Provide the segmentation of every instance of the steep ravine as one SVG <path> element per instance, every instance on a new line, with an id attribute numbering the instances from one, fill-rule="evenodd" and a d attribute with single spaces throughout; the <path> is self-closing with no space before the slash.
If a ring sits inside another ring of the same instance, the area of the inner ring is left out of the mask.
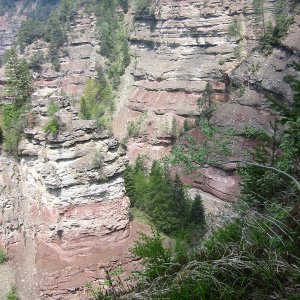
<path id="1" fill-rule="evenodd" d="M 203 91 L 207 82 L 213 82 L 215 110 L 212 120 L 220 126 L 238 128 L 245 124 L 267 128 L 272 115 L 262 93 L 268 91 L 275 92 L 278 97 L 291 97 L 291 89 L 282 80 L 285 74 L 295 74 L 292 67 L 293 60 L 299 62 L 300 46 L 300 21 L 297 17 L 283 45 L 277 49 L 267 59 L 258 53 L 249 54 L 257 42 L 252 24 L 254 12 L 249 1 L 232 1 L 161 0 L 156 2 L 154 17 L 136 19 L 129 27 L 129 37 L 131 45 L 132 63 L 127 69 L 119 88 L 112 130 L 115 137 L 121 139 L 125 138 L 130 121 L 140 121 L 140 131 L 137 137 L 129 137 L 126 150 L 108 131 L 99 130 L 94 121 L 82 121 L 78 116 L 78 101 L 87 78 L 94 76 L 96 63 L 104 59 L 98 54 L 99 46 L 95 36 L 95 18 L 80 11 L 71 26 L 66 47 L 68 55 L 61 57 L 61 72 L 54 72 L 48 63 L 44 64 L 41 73 L 34 73 L 36 90 L 33 96 L 32 111 L 37 117 L 35 123 L 25 130 L 25 136 L 20 146 L 20 157 L 18 161 L 0 156 L 0 246 L 5 246 L 16 270 L 16 283 L 22 299 L 82 299 L 85 284 L 103 277 L 103 268 L 121 264 L 130 269 L 131 258 L 128 249 L 136 237 L 137 229 L 148 230 L 129 221 L 129 200 L 124 194 L 124 185 L 122 175 L 127 163 L 141 153 L 157 159 L 170 152 L 171 143 L 170 130 L 174 116 L 180 129 L 185 119 L 194 120 L 198 113 L 196 101 Z M 237 190 L 238 181 L 231 171 L 212 168 L 206 170 L 203 176 L 194 180 L 186 177 L 185 181 L 223 200 L 231 201 Z M 65 129 L 57 136 L 44 134 L 43 126 L 48 120 L 47 107 L 52 99 L 61 107 L 57 115 Z M 0 46 L 0 54 L 13 43 L 17 23 L 2 16 L 0 34 L 5 35 Z M 242 39 L 228 37 L 228 27 L 234 17 L 242 19 Z M 238 97 L 238 92 L 228 93 L 228 81 L 230 77 L 237 86 L 243 83 L 246 87 L 244 95 Z M 40 40 L 24 50 L 27 57 L 37 50 L 47 51 L 47 45 Z M 241 59 L 235 58 L 233 52 L 238 43 L 242 44 Z M 255 74 L 249 72 L 249 67 L 258 63 L 260 67 Z M 245 141 L 237 139 L 237 147 L 243 146 Z M 127 19 L 132 20 L 133 16 L 128 12 Z M 267 5 L 272 6 L 273 1 L 269 0 Z"/>

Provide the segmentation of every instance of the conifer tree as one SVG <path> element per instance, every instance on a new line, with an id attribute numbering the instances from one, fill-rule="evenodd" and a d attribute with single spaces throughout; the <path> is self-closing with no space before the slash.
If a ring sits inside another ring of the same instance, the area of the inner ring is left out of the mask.
<path id="1" fill-rule="evenodd" d="M 135 176 L 134 169 L 131 165 L 127 166 L 126 170 L 124 174 L 125 184 L 126 194 L 130 199 L 132 208 L 134 206 L 135 202 L 136 189 L 135 188 Z"/>
<path id="2" fill-rule="evenodd" d="M 209 120 L 213 111 L 212 104 L 212 100 L 213 90 L 212 86 L 210 82 L 208 82 L 203 92 L 202 97 L 199 97 L 197 101 L 197 103 L 199 111 L 199 115 L 200 119 L 205 119 Z"/>
<path id="3" fill-rule="evenodd" d="M 199 225 L 203 225 L 205 222 L 205 211 L 202 199 L 200 195 L 198 194 L 197 194 L 192 204 L 192 207 L 191 207 L 189 219 L 190 223 Z"/>
<path id="4" fill-rule="evenodd" d="M 188 208 L 188 203 L 184 190 L 183 184 L 178 174 L 176 174 L 174 181 L 170 184 L 172 184 L 172 210 L 174 210 L 174 213 L 178 221 L 178 227 L 183 227 L 185 226 L 187 222 L 188 212 L 189 206 Z"/>
<path id="5" fill-rule="evenodd" d="M 5 68 L 5 74 L 7 77 L 6 90 L 7 96 L 11 97 L 13 101 L 13 104 L 19 107 L 26 103 L 30 98 L 31 94 L 33 90 L 31 74 L 30 75 L 29 67 L 27 63 L 24 59 L 18 57 L 17 52 L 15 48 L 12 48 L 6 51 L 5 58 L 6 63 Z"/>

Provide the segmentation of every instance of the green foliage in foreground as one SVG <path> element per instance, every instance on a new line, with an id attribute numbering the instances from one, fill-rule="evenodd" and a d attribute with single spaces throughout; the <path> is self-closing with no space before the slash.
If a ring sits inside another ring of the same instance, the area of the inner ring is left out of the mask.
<path id="1" fill-rule="evenodd" d="M 192 249 L 178 239 L 176 247 L 165 249 L 160 236 L 155 232 L 153 237 L 142 236 L 132 250 L 133 254 L 140 258 L 145 267 L 143 271 L 136 273 L 136 286 L 124 296 L 120 295 L 119 299 L 229 299 L 299 299 L 300 291 L 300 170 L 300 146 L 299 139 L 300 135 L 299 102 L 299 81 L 293 80 L 294 103 L 289 106 L 282 103 L 273 103 L 280 111 L 285 128 L 282 135 L 277 134 L 277 125 L 273 125 L 274 136 L 269 138 L 260 131 L 248 129 L 244 131 L 245 136 L 257 139 L 259 147 L 252 153 L 251 160 L 247 156 L 241 169 L 242 181 L 242 189 L 234 217 L 223 219 L 225 226 L 216 228 L 201 240 L 197 246 Z M 231 154 L 231 144 L 220 140 L 220 132 L 207 122 L 201 126 L 204 142 L 196 147 L 195 143 L 186 144 L 173 152 L 175 162 L 180 162 L 190 169 L 205 167 L 208 163 L 215 165 L 225 163 L 220 151 L 215 155 L 216 145 L 222 146 L 225 154 Z M 135 190 L 128 189 L 129 194 Z M 140 180 L 144 176 L 141 172 Z"/>
<path id="2" fill-rule="evenodd" d="M 300 272 L 299 249 L 299 213 L 296 224 L 289 226 L 288 221 L 291 217 L 290 208 L 274 207 L 264 214 L 260 214 L 250 209 L 245 213 L 230 221 L 225 227 L 218 229 L 204 241 L 196 252 L 186 251 L 184 247 L 178 246 L 172 254 L 169 249 L 163 248 L 161 239 L 157 234 L 152 238 L 143 236 L 133 249 L 133 253 L 141 258 L 146 268 L 143 272 L 138 274 L 139 283 L 132 293 L 126 295 L 126 299 L 269 299 L 273 297 L 277 299 L 296 299 L 299 292 Z"/>

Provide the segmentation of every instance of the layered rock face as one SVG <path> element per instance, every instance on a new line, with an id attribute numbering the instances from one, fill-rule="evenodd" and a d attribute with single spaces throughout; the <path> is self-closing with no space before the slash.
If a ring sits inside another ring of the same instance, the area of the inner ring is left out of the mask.
<path id="1" fill-rule="evenodd" d="M 213 96 L 216 107 L 229 101 L 226 80 L 227 76 L 240 62 L 235 53 L 238 48 L 241 58 L 246 56 L 257 43 L 252 24 L 253 12 L 252 4 L 247 1 L 190 1 L 156 1 L 154 5 L 154 15 L 150 17 L 137 18 L 130 32 L 130 39 L 132 47 L 132 52 L 136 59 L 133 64 L 131 84 L 133 88 L 125 93 L 128 100 L 124 100 L 120 96 L 120 103 L 124 103 L 117 116 L 114 125 L 114 132 L 119 137 L 125 136 L 132 120 L 139 128 L 138 137 L 128 141 L 128 155 L 131 160 L 135 159 L 137 155 L 143 153 L 153 158 L 160 158 L 169 152 L 172 141 L 171 135 L 183 130 L 183 123 L 186 118 L 191 123 L 200 112 L 196 102 L 205 89 L 207 82 L 211 82 L 214 92 Z M 193 185 L 211 193 L 224 200 L 232 200 L 238 189 L 238 179 L 226 171 L 207 169 L 202 177 L 197 179 Z M 241 29 L 241 37 L 235 38 L 229 36 L 228 29 L 235 18 L 240 19 Z M 183 178 L 188 183 L 193 183 L 191 179 Z"/>
<path id="2" fill-rule="evenodd" d="M 212 119 L 216 125 L 226 128 L 231 127 L 240 131 L 246 124 L 258 128 L 265 128 L 271 133 L 270 122 L 274 118 L 263 93 L 267 92 L 276 93 L 279 97 L 288 95 L 291 99 L 291 89 L 283 80 L 284 75 L 291 72 L 291 60 L 299 60 L 296 43 L 290 46 L 286 43 L 267 58 L 257 52 L 249 55 L 258 43 L 257 33 L 259 29 L 255 25 L 255 16 L 252 1 L 223 1 L 219 0 L 199 1 L 191 0 L 181 1 L 162 0 L 153 2 L 152 16 L 137 18 L 130 29 L 130 38 L 134 60 L 131 71 L 127 74 L 127 85 L 131 85 L 120 98 L 118 110 L 113 126 L 115 134 L 119 137 L 126 136 L 131 121 L 135 128 L 134 137 L 128 140 L 128 156 L 133 161 L 139 153 L 143 153 L 153 158 L 160 158 L 169 152 L 175 125 L 175 130 L 182 131 L 185 118 L 192 122 L 199 113 L 197 100 L 202 94 L 208 81 L 213 86 L 213 100 L 215 108 Z M 211 169 L 203 171 L 202 179 L 196 180 L 193 185 L 227 201 L 233 199 L 238 189 L 238 179 L 232 174 L 234 167 L 228 170 Z M 265 1 L 265 19 L 272 20 L 274 1 Z M 241 33 L 234 37 L 230 36 L 228 32 L 235 20 L 239 21 Z M 236 138 L 234 142 L 236 148 L 246 150 L 250 141 Z M 296 24 L 287 37 L 290 42 L 299 39 L 291 37 L 300 29 Z M 235 91 L 230 89 L 232 82 L 236 85 Z"/>
<path id="3" fill-rule="evenodd" d="M 6 50 L 10 48 L 13 44 L 17 36 L 17 30 L 20 24 L 20 17 L 17 13 L 16 15 L 8 16 L 9 15 L 0 16 L 0 55 L 1 59 L 2 59 Z"/>
<path id="4" fill-rule="evenodd" d="M 74 97 L 74 100 L 78 99 L 82 94 L 87 78 L 95 76 L 95 69 L 98 64 L 103 64 L 103 57 L 97 53 L 100 49 L 99 42 L 96 37 L 96 18 L 92 15 L 85 14 L 83 10 L 77 12 L 75 20 L 70 24 L 67 33 L 68 42 L 61 50 L 59 54 L 59 58 L 61 66 L 59 72 L 54 71 L 52 66 L 49 62 L 42 65 L 42 71 L 35 74 L 36 85 L 40 88 L 48 87 L 49 88 L 54 88 Z M 47 58 L 48 53 L 48 44 L 43 41 L 39 40 L 28 46 L 25 51 L 25 56 L 28 57 L 32 56 L 36 51 L 42 51 Z M 72 103 L 75 104 L 76 100 Z"/>
<path id="5" fill-rule="evenodd" d="M 33 108 L 30 112 L 36 116 L 33 122 L 29 121 L 25 134 L 25 138 L 20 145 L 20 161 L 16 162 L 7 158 L 1 158 L 0 182 L 1 186 L 0 203 L 1 207 L 0 232 L 1 242 L 18 263 L 20 270 L 17 275 L 21 296 L 25 299 L 61 299 L 81 288 L 86 283 L 101 277 L 100 266 L 108 266 L 118 263 L 125 255 L 130 230 L 128 213 L 129 199 L 124 196 L 124 185 L 122 175 L 127 163 L 124 150 L 108 132 L 98 129 L 94 121 L 84 121 L 79 119 L 76 112 L 65 98 L 54 94 L 52 89 L 38 90 L 33 97 Z M 44 133 L 43 128 L 48 121 L 47 110 L 49 103 L 54 101 L 59 107 L 57 117 L 61 125 L 61 133 L 56 135 Z M 31 298 L 26 298 L 29 291 Z"/>

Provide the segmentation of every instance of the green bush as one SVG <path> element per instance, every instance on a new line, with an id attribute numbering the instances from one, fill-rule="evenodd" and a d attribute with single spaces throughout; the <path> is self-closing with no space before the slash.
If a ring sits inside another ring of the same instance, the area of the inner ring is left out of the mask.
<path id="1" fill-rule="evenodd" d="M 229 26 L 228 31 L 229 36 L 236 37 L 241 37 L 241 32 L 242 28 L 241 21 L 239 18 L 233 18 Z"/>
<path id="2" fill-rule="evenodd" d="M 53 117 L 44 127 L 44 132 L 46 133 L 57 134 L 59 131 L 60 125 L 56 117 Z"/>
<path id="3" fill-rule="evenodd" d="M 17 294 L 16 289 L 16 287 L 15 286 L 11 287 L 11 288 L 8 295 L 7 296 L 6 300 L 20 300 L 20 299 Z"/>
<path id="4" fill-rule="evenodd" d="M 114 110 L 114 95 L 113 90 L 109 81 L 102 67 L 98 65 L 97 70 L 97 74 L 95 79 L 88 79 L 80 101 L 80 114 L 81 118 L 86 119 L 95 119 L 100 127 L 107 127 L 111 119 L 111 116 Z"/>
<path id="5" fill-rule="evenodd" d="M 133 6 L 134 12 L 136 17 L 140 17 L 147 16 L 151 14 L 150 1 L 151 0 L 134 0 L 133 2 Z"/>
<path id="6" fill-rule="evenodd" d="M 39 50 L 40 51 L 35 52 L 31 57 L 29 61 L 29 68 L 35 71 L 40 71 L 41 69 L 41 65 L 45 62 L 45 58 L 43 52 Z"/>
<path id="7" fill-rule="evenodd" d="M 7 259 L 7 256 L 4 250 L 0 249 L 0 264 L 4 263 Z"/>
<path id="8" fill-rule="evenodd" d="M 60 128 L 60 124 L 57 116 L 56 115 L 56 114 L 59 110 L 59 108 L 55 103 L 54 101 L 51 101 L 48 108 L 48 115 L 50 118 L 50 120 L 46 124 L 44 127 L 44 132 L 47 133 L 56 134 L 59 132 Z"/>

